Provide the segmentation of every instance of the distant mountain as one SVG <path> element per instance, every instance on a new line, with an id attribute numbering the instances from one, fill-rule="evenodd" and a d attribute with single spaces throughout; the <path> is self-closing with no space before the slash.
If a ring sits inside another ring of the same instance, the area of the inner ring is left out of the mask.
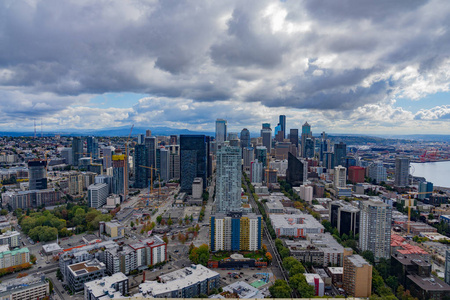
<path id="1" fill-rule="evenodd" d="M 130 131 L 131 127 L 127 126 L 121 126 L 123 127 L 110 128 L 86 130 L 80 129 L 69 129 L 61 130 L 53 132 L 43 132 L 43 136 L 52 136 L 56 134 L 67 136 L 86 136 L 90 135 L 99 136 L 128 136 Z M 182 134 L 202 134 L 212 136 L 216 134 L 213 132 L 192 131 L 187 129 L 181 129 L 166 127 L 151 127 L 152 135 L 162 135 L 167 136 L 173 134 L 179 135 Z M 34 136 L 34 132 L 20 132 L 8 131 L 0 132 L 0 136 L 10 136 L 14 137 L 23 136 Z M 138 134 L 144 134 L 148 128 L 134 127 L 132 132 L 132 136 L 136 136 Z M 40 132 L 35 134 L 40 137 Z"/>

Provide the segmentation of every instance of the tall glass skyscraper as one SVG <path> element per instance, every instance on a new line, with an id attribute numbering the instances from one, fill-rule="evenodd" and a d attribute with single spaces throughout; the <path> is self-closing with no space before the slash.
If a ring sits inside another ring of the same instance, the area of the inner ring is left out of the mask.
<path id="1" fill-rule="evenodd" d="M 94 137 L 91 136 L 87 138 L 87 152 L 89 156 L 93 159 L 97 159 L 99 157 L 99 153 L 98 140 Z"/>
<path id="2" fill-rule="evenodd" d="M 251 141 L 249 129 L 245 128 L 241 131 L 240 136 L 240 142 L 241 148 L 250 147 L 251 145 Z"/>
<path id="3" fill-rule="evenodd" d="M 234 147 L 222 145 L 218 145 L 217 158 L 216 181 L 216 211 L 225 213 L 228 212 L 236 212 L 241 210 L 241 149 L 238 147 Z"/>
<path id="4" fill-rule="evenodd" d="M 47 189 L 47 185 L 46 168 L 47 162 L 42 160 L 36 160 L 34 161 L 28 161 L 29 190 L 36 190 Z"/>
<path id="5" fill-rule="evenodd" d="M 203 179 L 203 186 L 207 187 L 207 181 L 206 183 L 208 169 L 207 148 L 207 140 L 205 135 L 180 135 L 180 184 L 182 192 L 192 193 L 192 184 L 195 177 L 199 177 Z"/>
<path id="6" fill-rule="evenodd" d="M 402 187 L 406 187 L 409 183 L 409 169 L 410 161 L 408 157 L 396 157 L 395 164 L 395 175 L 394 182 L 395 186 Z"/>
<path id="7" fill-rule="evenodd" d="M 301 156 L 305 158 L 307 154 L 306 151 L 305 146 L 306 148 L 306 140 L 309 138 L 313 139 L 312 138 L 311 126 L 306 122 L 305 123 L 302 127 L 301 144 Z"/>
<path id="8" fill-rule="evenodd" d="M 263 146 L 266 147 L 268 153 L 270 153 L 272 146 L 272 130 L 269 123 L 263 123 L 261 132 L 262 142 Z"/>
<path id="9" fill-rule="evenodd" d="M 73 137 L 72 144 L 72 148 L 73 164 L 74 166 L 78 166 L 78 161 L 82 156 L 83 158 L 83 142 L 81 138 L 79 137 Z"/>
<path id="10" fill-rule="evenodd" d="M 227 134 L 227 121 L 223 119 L 217 119 L 216 122 L 216 130 L 215 137 L 216 143 L 222 143 L 226 140 Z"/>
<path id="11" fill-rule="evenodd" d="M 279 118 L 279 124 L 281 127 L 281 131 L 283 131 L 283 140 L 286 136 L 286 116 L 284 115 L 280 115 Z"/>
<path id="12" fill-rule="evenodd" d="M 135 175 L 134 186 L 137 188 L 145 188 L 148 184 L 147 169 L 140 166 L 147 166 L 148 164 L 148 155 L 146 146 L 144 144 L 140 144 L 135 146 L 134 161 L 134 177 Z"/>
<path id="13" fill-rule="evenodd" d="M 335 166 L 340 165 L 345 166 L 345 158 L 347 154 L 346 144 L 342 142 L 338 143 L 340 144 L 335 144 L 334 147 L 334 152 Z"/>

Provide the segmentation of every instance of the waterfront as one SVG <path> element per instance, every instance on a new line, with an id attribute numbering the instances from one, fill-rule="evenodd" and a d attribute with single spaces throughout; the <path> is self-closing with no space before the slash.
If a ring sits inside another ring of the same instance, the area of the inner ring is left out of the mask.
<path id="1" fill-rule="evenodd" d="M 414 173 L 411 175 L 419 177 L 424 177 L 427 181 L 432 182 L 434 186 L 450 187 L 450 161 L 442 161 L 440 162 L 414 163 L 410 163 L 414 168 Z"/>

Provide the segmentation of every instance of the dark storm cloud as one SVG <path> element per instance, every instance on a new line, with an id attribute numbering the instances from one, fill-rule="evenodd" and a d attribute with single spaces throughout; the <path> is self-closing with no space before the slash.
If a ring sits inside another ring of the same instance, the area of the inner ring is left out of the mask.
<path id="1" fill-rule="evenodd" d="M 284 2 L 264 1 L 138 1 L 68 1 L 50 0 L 0 1 L 0 88 L 22 93 L 24 108 L 8 110 L 10 114 L 21 114 L 29 110 L 38 112 L 37 107 L 50 106 L 49 115 L 72 105 L 79 95 L 113 92 L 135 92 L 173 99 L 183 98 L 203 102 L 222 100 L 239 101 L 244 106 L 253 101 L 269 107 L 305 108 L 323 110 L 349 110 L 373 103 L 378 103 L 396 95 L 422 95 L 448 89 L 448 76 L 443 69 L 449 64 L 450 32 L 449 28 L 450 6 L 449 1 L 288 1 Z M 432 90 L 427 84 L 414 84 L 419 80 L 429 80 L 433 76 Z M 199 115 L 186 113 L 183 118 L 195 118 Z M 201 112 L 206 113 L 213 108 L 206 106 Z M 223 110 L 233 108 L 224 104 Z"/>

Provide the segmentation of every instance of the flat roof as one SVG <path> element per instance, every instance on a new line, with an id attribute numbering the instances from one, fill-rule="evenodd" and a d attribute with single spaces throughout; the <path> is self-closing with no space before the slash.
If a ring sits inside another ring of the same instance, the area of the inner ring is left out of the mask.
<path id="1" fill-rule="evenodd" d="M 68 266 L 69 270 L 71 270 L 71 272 L 77 276 L 78 276 L 98 271 L 102 269 L 105 269 L 105 265 L 96 259 L 92 259 L 94 260 L 73 264 Z"/>
<path id="2" fill-rule="evenodd" d="M 438 278 L 436 276 L 432 275 L 429 277 L 423 277 L 416 275 L 407 275 L 407 277 L 422 289 L 426 291 L 435 291 L 450 292 L 450 286 Z"/>

